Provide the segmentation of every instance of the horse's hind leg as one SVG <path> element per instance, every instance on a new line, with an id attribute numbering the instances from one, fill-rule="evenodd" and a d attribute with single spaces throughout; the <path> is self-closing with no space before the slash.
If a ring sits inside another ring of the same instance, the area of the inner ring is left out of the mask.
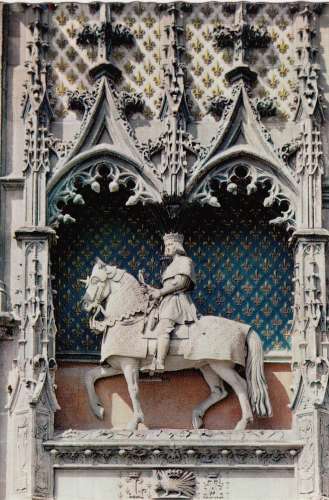
<path id="1" fill-rule="evenodd" d="M 139 361 L 134 358 L 123 358 L 121 362 L 121 368 L 126 380 L 130 397 L 132 402 L 134 415 L 133 419 L 127 424 L 127 429 L 132 430 L 136 430 L 139 423 L 144 423 L 144 415 L 141 407 L 139 393 Z"/>
<path id="2" fill-rule="evenodd" d="M 239 400 L 240 405 L 242 413 L 242 416 L 235 428 L 237 430 L 244 430 L 249 422 L 252 422 L 253 418 L 252 410 L 249 401 L 247 389 L 247 384 L 245 380 L 237 373 L 232 362 L 222 361 L 218 361 L 214 362 L 211 362 L 211 366 L 222 379 L 230 385 L 235 392 Z"/>
<path id="3" fill-rule="evenodd" d="M 87 371 L 85 378 L 85 383 L 87 391 L 90 406 L 95 416 L 100 419 L 103 419 L 104 415 L 104 408 L 95 390 L 95 385 L 96 381 L 100 379 L 109 377 L 120 374 L 121 370 L 117 370 L 111 367 L 101 366 L 97 367 Z"/>
<path id="4" fill-rule="evenodd" d="M 228 393 L 227 392 L 224 387 L 223 381 L 213 369 L 209 365 L 199 368 L 203 375 L 205 380 L 210 388 L 211 392 L 210 396 L 204 401 L 194 408 L 192 415 L 192 423 L 194 428 L 197 429 L 201 427 L 203 423 L 203 417 L 206 411 L 213 405 L 226 397 Z"/>

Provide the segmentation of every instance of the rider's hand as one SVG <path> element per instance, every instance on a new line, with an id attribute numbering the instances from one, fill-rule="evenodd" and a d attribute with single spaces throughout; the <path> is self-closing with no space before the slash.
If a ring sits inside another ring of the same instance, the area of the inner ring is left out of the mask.
<path id="1" fill-rule="evenodd" d="M 156 300 L 158 300 L 161 296 L 161 291 L 158 289 L 152 288 L 154 289 L 149 290 L 149 293 L 150 297 Z"/>

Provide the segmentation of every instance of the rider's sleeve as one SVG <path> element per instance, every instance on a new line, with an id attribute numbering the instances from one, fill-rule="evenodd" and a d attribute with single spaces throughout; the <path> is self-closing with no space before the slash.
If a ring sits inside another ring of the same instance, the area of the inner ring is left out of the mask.
<path id="1" fill-rule="evenodd" d="M 193 287 L 193 282 L 188 276 L 179 274 L 174 277 L 174 278 L 167 282 L 165 280 L 163 288 L 159 291 L 161 292 L 161 296 L 163 296 L 167 295 L 171 293 L 188 291 L 192 289 Z"/>

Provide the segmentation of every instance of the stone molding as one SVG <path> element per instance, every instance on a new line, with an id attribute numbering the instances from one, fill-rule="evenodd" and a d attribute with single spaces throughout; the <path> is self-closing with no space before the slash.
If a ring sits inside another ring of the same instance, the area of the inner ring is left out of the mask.
<path id="1" fill-rule="evenodd" d="M 168 467 L 175 466 L 211 467 L 220 468 L 226 467 L 251 468 L 255 466 L 260 467 L 295 467 L 297 456 L 303 448 L 303 442 L 297 439 L 292 431 L 271 430 L 267 431 L 245 431 L 173 430 L 164 430 L 128 431 L 100 430 L 86 431 L 70 430 L 54 435 L 54 439 L 45 442 L 44 447 L 51 454 L 54 467 L 66 467 L 70 466 L 83 467 L 102 465 L 112 466 L 120 465 L 127 467 L 132 465 L 145 467 L 164 466 Z"/>

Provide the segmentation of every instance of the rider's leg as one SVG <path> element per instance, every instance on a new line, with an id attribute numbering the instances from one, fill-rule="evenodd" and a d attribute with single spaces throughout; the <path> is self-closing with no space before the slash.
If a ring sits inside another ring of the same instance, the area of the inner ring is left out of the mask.
<path id="1" fill-rule="evenodd" d="M 158 371 L 164 371 L 165 367 L 164 365 L 166 357 L 168 353 L 170 344 L 170 334 L 174 328 L 175 324 L 172 320 L 168 319 L 160 319 L 160 320 L 156 328 L 156 333 L 158 338 L 157 343 L 157 350 L 156 367 Z"/>

